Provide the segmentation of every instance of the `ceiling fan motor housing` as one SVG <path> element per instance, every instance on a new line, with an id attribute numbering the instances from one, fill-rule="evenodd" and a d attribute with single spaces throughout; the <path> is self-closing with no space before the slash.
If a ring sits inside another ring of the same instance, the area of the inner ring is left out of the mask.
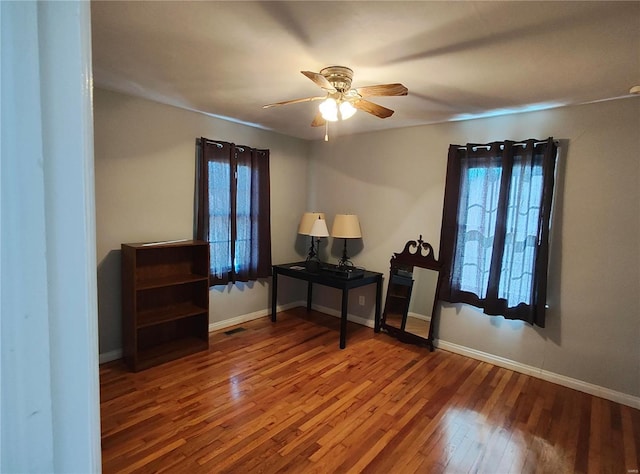
<path id="1" fill-rule="evenodd" d="M 353 72 L 350 68 L 342 66 L 332 66 L 321 69 L 320 74 L 323 76 L 331 83 L 336 90 L 343 93 L 348 91 L 351 86 L 353 76 Z"/>

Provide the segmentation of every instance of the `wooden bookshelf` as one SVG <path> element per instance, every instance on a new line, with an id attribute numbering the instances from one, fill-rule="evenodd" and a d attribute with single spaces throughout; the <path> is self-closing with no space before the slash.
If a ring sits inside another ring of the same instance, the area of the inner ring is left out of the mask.
<path id="1" fill-rule="evenodd" d="M 131 370 L 138 371 L 190 354 L 208 349 L 209 289 L 208 279 L 209 269 L 209 247 L 207 242 L 190 240 L 164 243 L 140 243 L 122 244 L 122 303 L 124 358 Z"/>

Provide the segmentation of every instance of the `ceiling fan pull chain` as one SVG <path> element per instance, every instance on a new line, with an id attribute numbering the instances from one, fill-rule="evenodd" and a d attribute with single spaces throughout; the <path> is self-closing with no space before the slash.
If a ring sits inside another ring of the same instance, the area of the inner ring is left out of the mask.
<path id="1" fill-rule="evenodd" d="M 325 134 L 324 141 L 327 142 L 329 141 L 328 133 L 329 121 L 326 121 L 325 124 Z"/>

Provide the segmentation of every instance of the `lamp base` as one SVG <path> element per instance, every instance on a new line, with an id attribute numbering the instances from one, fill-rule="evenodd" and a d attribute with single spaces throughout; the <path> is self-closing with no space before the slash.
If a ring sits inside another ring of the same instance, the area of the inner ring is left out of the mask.
<path id="1" fill-rule="evenodd" d="M 347 240 L 345 237 L 344 241 L 343 254 L 340 260 L 339 261 L 338 266 L 339 268 L 350 267 L 354 267 L 354 265 L 348 257 L 347 254 Z"/>
<path id="2" fill-rule="evenodd" d="M 317 257 L 316 250 L 315 252 L 314 239 L 312 235 L 311 238 L 311 244 L 308 253 L 307 260 L 309 260 L 313 259 Z"/>
<path id="3" fill-rule="evenodd" d="M 319 261 L 314 259 L 315 260 L 307 260 L 305 263 L 305 267 L 307 271 L 314 273 L 318 273 L 320 270 L 321 265 Z"/>

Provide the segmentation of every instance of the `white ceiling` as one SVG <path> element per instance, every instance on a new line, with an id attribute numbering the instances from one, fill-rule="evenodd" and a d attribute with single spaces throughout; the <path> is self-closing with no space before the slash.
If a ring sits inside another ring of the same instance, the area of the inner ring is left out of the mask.
<path id="1" fill-rule="evenodd" d="M 328 65 L 343 65 L 354 69 L 353 87 L 401 81 L 409 90 L 409 96 L 370 99 L 396 111 L 390 118 L 380 119 L 360 111 L 353 118 L 330 126 L 330 134 L 340 135 L 448 121 L 480 116 L 604 100 L 627 95 L 632 86 L 640 84 L 640 2 L 430 2 L 426 1 L 366 2 L 338 2 L 148 1 L 92 1 L 93 68 L 94 84 L 101 87 L 258 126 L 291 136 L 312 140 L 324 138 L 324 128 L 310 127 L 318 102 L 313 102 L 263 109 L 264 104 L 302 97 L 322 95 L 322 90 L 299 71 L 318 71 Z"/>

